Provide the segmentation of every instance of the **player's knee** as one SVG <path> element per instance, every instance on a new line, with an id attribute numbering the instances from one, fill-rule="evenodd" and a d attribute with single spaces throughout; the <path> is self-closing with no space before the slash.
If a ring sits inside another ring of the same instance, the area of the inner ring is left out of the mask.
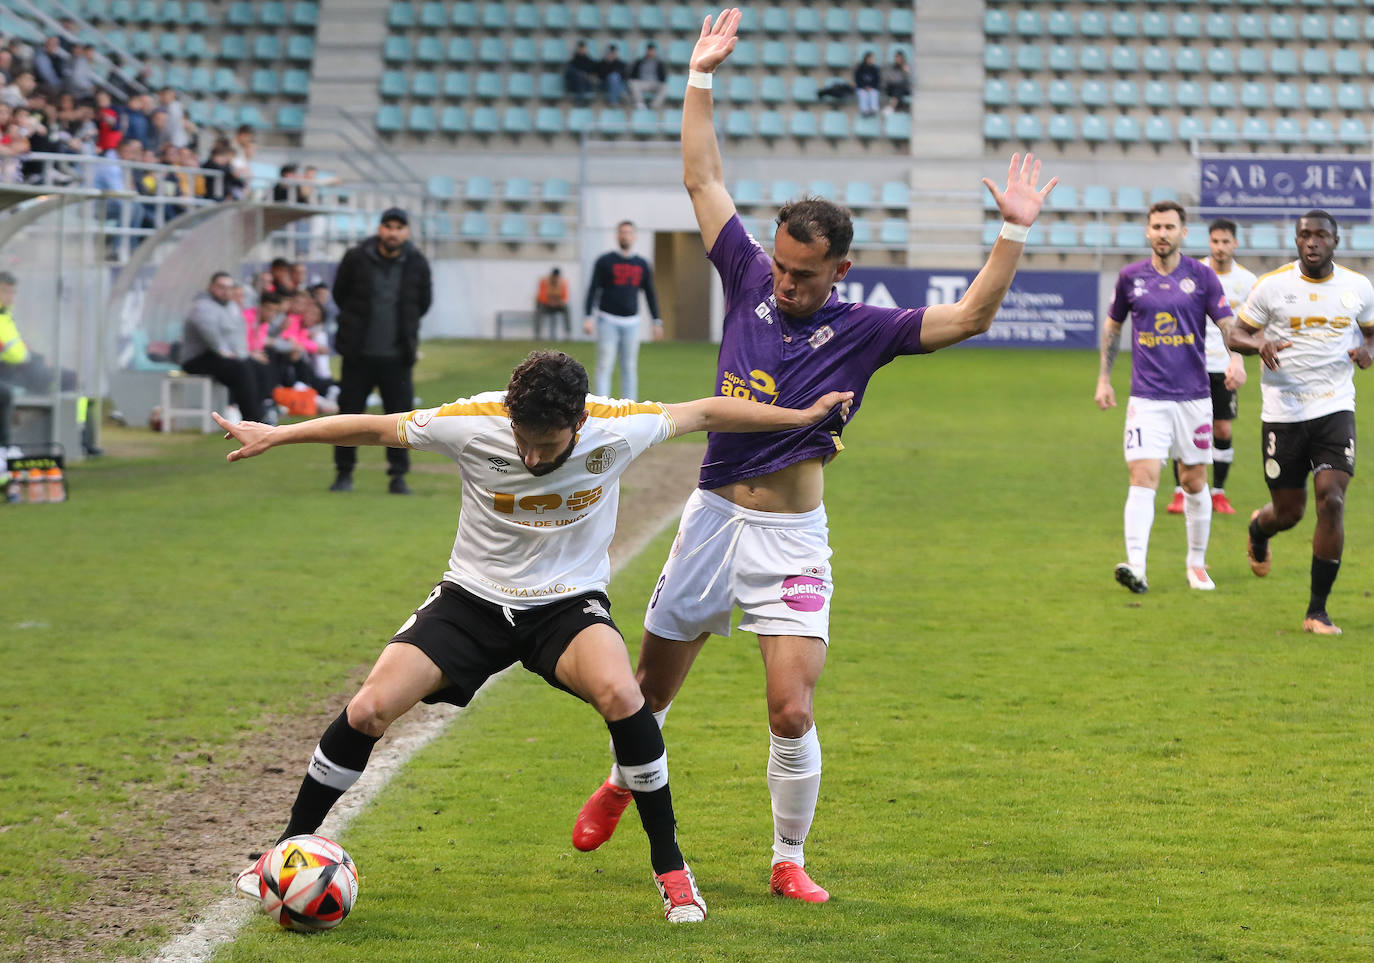
<path id="1" fill-rule="evenodd" d="M 1337 521 L 1343 518 L 1344 502 L 1344 493 L 1337 488 L 1323 493 L 1319 493 L 1317 501 L 1318 517 L 1324 521 Z"/>
<path id="2" fill-rule="evenodd" d="M 392 720 L 384 703 L 373 689 L 364 686 L 349 704 L 347 710 L 347 722 L 352 728 L 369 736 L 378 737 L 382 736 Z"/>
<path id="3" fill-rule="evenodd" d="M 785 738 L 800 738 L 813 726 L 813 715 L 809 705 L 798 702 L 796 703 L 784 703 L 776 707 L 770 706 L 769 720 L 772 733 Z"/>
<path id="4" fill-rule="evenodd" d="M 645 699 L 635 681 L 628 677 L 602 680 L 589 687 L 590 691 L 585 694 L 588 700 L 607 721 L 614 721 L 627 718 L 637 712 L 644 703 Z"/>

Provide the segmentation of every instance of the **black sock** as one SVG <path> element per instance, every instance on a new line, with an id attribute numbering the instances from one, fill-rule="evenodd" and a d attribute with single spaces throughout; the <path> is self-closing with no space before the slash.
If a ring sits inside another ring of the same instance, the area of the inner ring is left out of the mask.
<path id="1" fill-rule="evenodd" d="M 289 823 L 277 842 L 296 835 L 314 834 L 334 804 L 363 771 L 373 748 L 380 737 L 372 737 L 355 729 L 348 723 L 346 708 L 330 725 L 320 739 L 292 808 Z"/>
<path id="2" fill-rule="evenodd" d="M 1326 614 L 1326 604 L 1341 564 L 1339 559 L 1335 560 L 1321 559 L 1314 555 L 1312 560 L 1310 582 L 1310 596 L 1307 614 L 1311 616 L 1317 614 Z"/>
<path id="3" fill-rule="evenodd" d="M 1213 464 L 1213 489 L 1224 489 L 1226 481 L 1232 462 L 1215 460 Z M 1215 448 L 1219 451 L 1232 450 L 1233 442 L 1230 438 L 1223 440 L 1219 439 L 1215 440 Z"/>
<path id="4" fill-rule="evenodd" d="M 1179 475 L 1178 462 L 1174 459 L 1171 463 L 1171 466 L 1175 483 L 1175 489 L 1181 487 Z"/>
<path id="5" fill-rule="evenodd" d="M 636 780 L 632 774 L 627 772 L 627 777 L 643 827 L 649 839 L 651 862 L 656 875 L 683 868 L 684 861 L 676 839 L 674 814 L 670 789 L 665 778 L 658 788 L 646 791 L 635 788 Z M 624 719 L 607 723 L 615 750 L 617 763 L 623 771 L 635 767 L 650 766 L 663 758 L 666 774 L 666 752 L 660 729 L 646 703 L 637 713 Z"/>
<path id="6" fill-rule="evenodd" d="M 1249 537 L 1253 547 L 1256 562 L 1263 562 L 1267 555 L 1267 543 L 1270 537 L 1263 533 L 1259 526 L 1257 517 L 1249 522 Z"/>

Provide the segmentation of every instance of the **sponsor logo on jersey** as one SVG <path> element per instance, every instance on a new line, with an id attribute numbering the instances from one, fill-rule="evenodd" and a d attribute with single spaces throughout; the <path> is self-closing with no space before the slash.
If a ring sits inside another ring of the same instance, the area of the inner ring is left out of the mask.
<path id="1" fill-rule="evenodd" d="M 422 428 L 428 425 L 432 418 L 434 413 L 432 410 L 416 411 L 412 418 L 412 422 L 418 427 Z"/>
<path id="2" fill-rule="evenodd" d="M 583 613 L 610 621 L 610 616 L 598 599 L 590 599 L 587 603 L 583 610 Z"/>
<path id="3" fill-rule="evenodd" d="M 502 473 L 506 473 L 511 463 L 505 459 L 498 456 L 493 456 L 488 458 L 492 470 Z"/>
<path id="4" fill-rule="evenodd" d="M 1348 290 L 1341 294 L 1340 300 L 1342 307 L 1352 310 L 1357 307 L 1359 299 L 1354 291 Z"/>
<path id="5" fill-rule="evenodd" d="M 822 580 L 812 577 L 798 575 L 787 578 L 782 583 L 780 595 L 783 602 L 790 608 L 797 611 L 810 612 L 820 611 L 825 606 L 829 588 Z"/>
<path id="6" fill-rule="evenodd" d="M 834 337 L 834 330 L 828 325 L 823 325 L 814 332 L 808 341 L 809 345 L 814 349 L 819 348 L 825 344 Z"/>
<path id="7" fill-rule="evenodd" d="M 768 300 L 760 303 L 755 307 L 755 313 L 757 317 L 771 325 L 773 321 Z"/>
<path id="8" fill-rule="evenodd" d="M 1179 285 L 1181 291 L 1186 294 L 1192 294 L 1196 289 L 1196 283 L 1190 278 L 1184 278 Z"/>
<path id="9" fill-rule="evenodd" d="M 1209 423 L 1197 427 L 1194 431 L 1194 435 L 1193 439 L 1195 447 L 1201 450 L 1206 450 L 1212 447 L 1212 427 Z"/>
<path id="10" fill-rule="evenodd" d="M 1178 325 L 1178 321 L 1173 315 L 1167 312 L 1159 312 L 1155 314 L 1154 329 L 1157 334 L 1166 335 L 1171 335 L 1177 332 Z"/>
<path id="11" fill-rule="evenodd" d="M 602 446 L 589 454 L 585 462 L 587 470 L 591 473 L 596 474 L 603 473 L 610 469 L 616 460 L 616 450 L 611 446 Z"/>

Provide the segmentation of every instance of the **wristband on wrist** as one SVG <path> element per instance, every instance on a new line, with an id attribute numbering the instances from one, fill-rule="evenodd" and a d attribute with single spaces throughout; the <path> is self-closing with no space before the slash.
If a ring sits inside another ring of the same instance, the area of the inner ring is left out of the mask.
<path id="1" fill-rule="evenodd" d="M 1008 222 L 1004 222 L 1000 231 L 999 236 L 1008 240 L 1025 244 L 1029 231 L 1029 227 L 1015 224 Z"/>
<path id="2" fill-rule="evenodd" d="M 708 90 L 712 89 L 713 81 L 713 76 L 711 73 L 698 71 L 690 69 L 687 82 L 687 86 Z"/>

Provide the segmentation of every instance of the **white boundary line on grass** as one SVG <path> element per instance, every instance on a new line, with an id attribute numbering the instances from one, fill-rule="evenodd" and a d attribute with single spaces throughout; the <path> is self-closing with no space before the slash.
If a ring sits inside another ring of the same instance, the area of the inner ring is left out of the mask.
<path id="1" fill-rule="evenodd" d="M 361 812 L 415 753 L 443 733 L 461 711 L 457 706 L 439 705 L 432 717 L 387 740 L 370 758 L 366 769 L 356 784 L 342 796 L 321 827 L 322 835 L 336 839 L 354 816 Z M 191 928 L 163 946 L 153 963 L 206 963 L 221 944 L 231 941 L 239 929 L 258 911 L 248 898 L 230 895 L 214 904 L 192 923 Z M 670 503 L 669 509 L 621 548 L 621 560 L 612 566 L 613 575 L 637 555 L 681 513 L 682 505 Z M 513 670 L 513 666 L 492 679 L 494 684 Z"/>

